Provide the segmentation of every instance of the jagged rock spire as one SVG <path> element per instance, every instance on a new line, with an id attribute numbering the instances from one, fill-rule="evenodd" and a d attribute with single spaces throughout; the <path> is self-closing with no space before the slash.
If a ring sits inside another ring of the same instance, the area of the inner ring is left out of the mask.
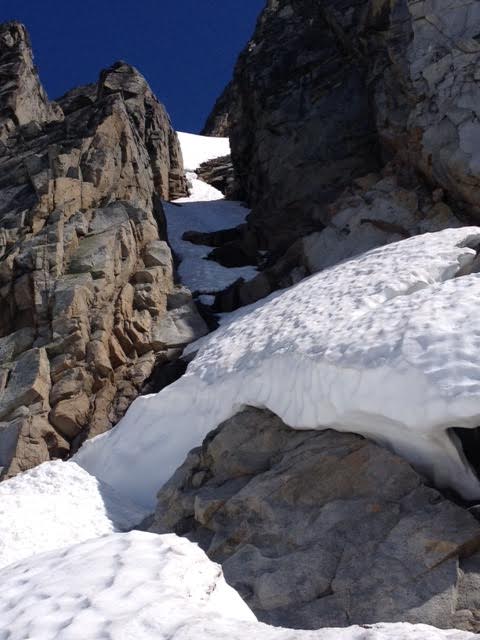
<path id="1" fill-rule="evenodd" d="M 47 95 L 40 82 L 33 62 L 33 58 L 29 36 L 24 26 L 17 22 L 10 22 L 0 26 L 0 141 L 5 142 L 10 134 L 18 127 L 27 125 L 33 122 L 40 124 L 62 119 L 63 115 L 61 109 L 53 103 L 49 102 Z"/>

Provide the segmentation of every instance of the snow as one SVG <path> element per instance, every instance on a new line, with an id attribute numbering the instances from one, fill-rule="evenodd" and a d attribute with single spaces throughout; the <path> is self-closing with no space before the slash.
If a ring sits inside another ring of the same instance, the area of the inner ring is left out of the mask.
<path id="1" fill-rule="evenodd" d="M 233 228 L 245 223 L 246 217 L 250 211 L 239 202 L 227 201 L 219 190 L 198 179 L 195 170 L 203 161 L 230 154 L 228 138 L 213 138 L 178 132 L 188 178 L 189 196 L 175 200 L 174 203 L 163 203 L 167 222 L 169 242 L 179 261 L 178 274 L 181 282 L 193 292 L 211 294 L 224 290 L 240 278 L 248 280 L 258 275 L 256 269 L 252 266 L 233 268 L 227 268 L 206 258 L 213 247 L 193 244 L 181 238 L 186 231 L 209 232 Z"/>
<path id="2" fill-rule="evenodd" d="M 253 637 L 268 640 L 456 640 L 469 640 L 474 635 L 461 631 L 443 631 L 423 625 L 394 624 L 342 629 L 325 629 L 313 632 L 286 630 L 257 623 L 253 614 L 235 591 L 226 584 L 220 567 L 209 560 L 197 546 L 172 534 L 160 536 L 136 531 L 126 534 L 113 534 L 72 546 L 62 552 L 45 553 L 0 570 L 0 640 L 161 640 L 208 640 L 215 639 L 248 640 Z"/>
<path id="3" fill-rule="evenodd" d="M 230 144 L 228 138 L 202 136 L 183 132 L 177 132 L 183 156 L 184 167 L 187 172 L 196 171 L 200 165 L 209 160 L 230 155 Z"/>
<path id="4" fill-rule="evenodd" d="M 257 275 L 256 269 L 252 266 L 233 268 L 227 268 L 214 261 L 205 259 L 212 250 L 210 246 L 198 245 L 181 239 L 185 231 L 211 232 L 235 227 L 245 222 L 246 215 L 250 212 L 241 203 L 217 199 L 209 201 L 196 201 L 198 189 L 195 185 L 192 197 L 175 201 L 183 206 L 165 203 L 164 208 L 167 219 L 169 242 L 180 262 L 178 269 L 178 274 L 181 282 L 193 292 L 197 292 L 209 294 L 224 290 L 239 278 L 250 279 Z M 206 184 L 193 178 L 193 184 Z"/>
<path id="5" fill-rule="evenodd" d="M 131 528 L 145 517 L 145 511 L 133 505 L 105 484 L 90 475 L 76 464 L 53 461 L 41 465 L 0 484 L 0 568 L 29 556 L 106 534 Z"/>
<path id="6" fill-rule="evenodd" d="M 189 449 L 200 444 L 207 433 L 246 405 L 269 408 L 293 428 L 353 431 L 387 444 L 443 486 L 451 486 L 468 499 L 480 498 L 480 484 L 446 430 L 451 426 L 474 427 L 480 424 L 480 316 L 478 312 L 480 274 L 454 277 L 460 268 L 472 263 L 477 253 L 471 247 L 480 244 L 480 228 L 472 227 L 421 235 L 374 250 L 319 273 L 289 289 L 245 309 L 206 339 L 183 377 L 156 395 L 138 398 L 115 429 L 85 444 L 76 456 L 78 463 L 139 503 L 152 507 L 156 492 L 182 462 Z M 144 473 L 131 477 L 124 470 L 131 468 L 141 459 Z"/>

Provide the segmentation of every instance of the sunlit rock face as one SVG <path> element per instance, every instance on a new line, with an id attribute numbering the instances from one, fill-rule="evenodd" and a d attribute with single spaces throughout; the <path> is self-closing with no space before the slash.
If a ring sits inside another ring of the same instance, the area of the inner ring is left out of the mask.
<path id="1" fill-rule="evenodd" d="M 180 146 L 165 109 L 155 98 L 143 77 L 131 66 L 120 62 L 101 73 L 98 83 L 73 90 L 56 103 L 49 102 L 38 78 L 26 29 L 16 22 L 0 26 L 0 72 L 2 79 L 0 110 L 0 477 L 7 477 L 53 457 L 63 457 L 86 437 L 108 429 L 124 412 L 152 370 L 156 358 L 168 358 L 186 339 L 172 334 L 170 314 L 183 304 L 185 315 L 197 317 L 187 291 L 182 301 L 171 301 L 175 290 L 171 252 L 166 242 L 166 228 L 161 201 L 187 194 Z M 196 333 L 188 337 L 197 337 L 206 329 L 199 320 Z"/>
<path id="2" fill-rule="evenodd" d="M 160 533 L 175 532 L 199 543 L 213 561 L 221 562 L 227 580 L 244 598 L 260 620 L 277 626 L 314 629 L 332 625 L 345 625 L 402 620 L 478 631 L 476 596 L 480 583 L 480 556 L 476 552 L 480 544 L 480 525 L 471 514 L 426 485 L 422 477 L 404 460 L 371 441 L 352 434 L 331 431 L 291 430 L 269 411 L 247 408 L 209 433 L 201 447 L 192 450 L 180 468 L 158 493 L 156 516 L 151 530 Z"/>

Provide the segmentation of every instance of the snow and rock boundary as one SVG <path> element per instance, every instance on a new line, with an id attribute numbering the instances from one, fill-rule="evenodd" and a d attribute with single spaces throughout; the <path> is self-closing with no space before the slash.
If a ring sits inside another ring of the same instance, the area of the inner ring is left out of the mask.
<path id="1" fill-rule="evenodd" d="M 480 228 L 472 227 L 422 235 L 374 250 L 319 273 L 289 289 L 236 314 L 234 319 L 203 340 L 197 355 L 182 378 L 155 396 L 138 398 L 116 430 L 86 443 L 75 458 L 79 464 L 140 504 L 153 506 L 156 491 L 171 475 L 189 450 L 200 443 L 208 432 L 247 405 L 269 409 L 292 428 L 350 430 L 386 444 L 433 478 L 438 486 L 450 486 L 468 499 L 480 498 L 480 483 L 447 431 L 451 427 L 474 427 L 480 424 L 480 364 L 475 360 L 480 348 L 480 318 L 473 312 L 480 294 L 480 275 L 474 274 L 457 278 L 475 259 L 480 237 Z M 140 459 L 144 472 L 133 479 L 124 469 L 133 468 Z"/>
<path id="2" fill-rule="evenodd" d="M 474 634 L 456 630 L 440 630 L 425 625 L 391 624 L 310 631 L 291 630 L 272 627 L 259 623 L 237 593 L 225 583 L 221 567 L 211 562 L 197 546 L 174 535 L 158 535 L 140 532 L 116 534 L 74 545 L 61 553 L 49 552 L 0 570 L 2 589 L 0 593 L 0 640 L 24 640 L 28 637 L 49 640 L 119 640 L 130 638 L 141 640 L 157 640 L 164 637 L 173 640 L 205 640 L 230 638 L 236 640 L 260 637 L 265 640 L 396 640 L 469 640 Z"/>

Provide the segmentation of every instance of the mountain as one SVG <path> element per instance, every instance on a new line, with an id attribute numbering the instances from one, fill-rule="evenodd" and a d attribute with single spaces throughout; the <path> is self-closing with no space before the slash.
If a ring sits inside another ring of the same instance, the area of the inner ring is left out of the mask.
<path id="1" fill-rule="evenodd" d="M 140 73 L 124 61 L 100 72 L 97 82 L 73 89 L 52 103 L 39 80 L 27 31 L 17 22 L 0 25 L 0 405 L 0 640 L 199 638 L 363 640 L 467 640 L 480 632 L 480 386 L 478 303 L 480 288 L 478 205 L 478 74 L 480 10 L 477 2 L 445 0 L 269 0 L 200 136 L 177 131 Z"/>
<path id="2" fill-rule="evenodd" d="M 188 295 L 177 304 L 171 253 L 166 241 L 166 223 L 161 200 L 187 194 L 180 146 L 164 109 L 152 93 L 143 77 L 133 67 L 121 62 L 102 72 L 96 84 L 72 90 L 56 103 L 49 102 L 37 76 L 27 33 L 20 24 L 8 23 L 0 29 L 0 73 L 4 89 L 0 97 L 0 214 L 2 233 L 0 260 L 2 311 L 0 317 L 1 388 L 0 407 L 0 477 L 10 477 L 52 457 L 64 457 L 76 449 L 87 435 L 95 435 L 115 425 L 152 371 L 156 361 L 170 358 L 178 336 L 165 334 L 171 307 L 178 305 L 197 322 L 197 336 L 206 331 Z"/>

